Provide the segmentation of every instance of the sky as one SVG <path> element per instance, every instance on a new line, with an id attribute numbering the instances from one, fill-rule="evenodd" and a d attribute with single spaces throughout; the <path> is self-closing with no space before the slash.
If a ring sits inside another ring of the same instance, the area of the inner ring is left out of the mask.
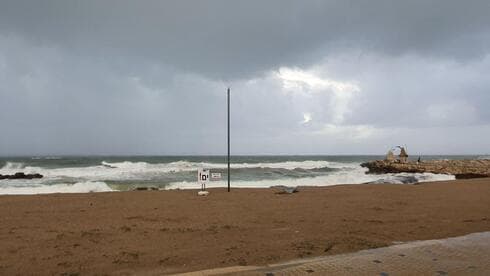
<path id="1" fill-rule="evenodd" d="M 226 88 L 231 87 L 231 154 L 384 154 L 395 145 L 406 145 L 410 154 L 490 154 L 490 1 L 413 0 L 409 1 L 375 0 L 371 1 L 269 0 L 169 1 L 47 0 L 43 1 L 0 0 L 0 155 L 143 155 L 226 154 Z"/>

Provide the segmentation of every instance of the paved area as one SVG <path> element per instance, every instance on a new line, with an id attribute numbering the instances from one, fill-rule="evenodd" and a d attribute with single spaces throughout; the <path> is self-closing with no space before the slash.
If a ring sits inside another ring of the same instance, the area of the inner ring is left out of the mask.
<path id="1" fill-rule="evenodd" d="M 264 267 L 233 267 L 189 273 L 186 275 L 265 275 L 269 276 L 286 275 L 378 275 L 382 276 L 395 275 L 490 275 L 490 232 L 472 234 L 460 237 L 438 240 L 420 241 L 401 244 L 388 247 L 362 251 L 354 253 L 321 257 L 305 260 L 301 260 L 280 264 L 271 265 Z"/>

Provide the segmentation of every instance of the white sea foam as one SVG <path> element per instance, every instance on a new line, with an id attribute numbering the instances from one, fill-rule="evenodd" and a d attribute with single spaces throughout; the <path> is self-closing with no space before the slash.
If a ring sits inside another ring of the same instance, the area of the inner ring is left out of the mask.
<path id="1" fill-rule="evenodd" d="M 86 167 L 50 168 L 24 166 L 22 163 L 9 162 L 0 170 L 0 174 L 11 174 L 21 171 L 28 173 L 41 173 L 45 178 L 28 180 L 0 180 L 0 194 L 21 194 L 54 193 L 60 192 L 65 193 L 78 193 L 108 191 L 112 189 L 103 181 L 143 181 L 150 180 L 154 183 L 160 179 L 164 179 L 168 173 L 177 172 L 188 172 L 197 171 L 198 168 L 225 169 L 227 165 L 223 163 L 195 162 L 181 161 L 166 163 L 160 163 L 132 162 L 127 161 L 123 162 L 103 162 L 99 165 Z M 325 186 L 343 184 L 357 184 L 370 182 L 379 183 L 408 183 L 429 181 L 452 180 L 455 176 L 448 175 L 424 174 L 392 174 L 374 175 L 364 174 L 368 169 L 360 167 L 360 163 L 351 162 L 351 163 L 306 160 L 308 161 L 291 161 L 267 163 L 239 163 L 231 164 L 231 169 L 252 169 L 256 168 L 285 169 L 291 170 L 296 169 L 308 169 L 331 168 L 338 169 L 321 176 L 292 178 L 266 179 L 246 180 L 233 180 L 233 187 L 253 187 L 264 188 L 277 185 L 296 186 Z M 201 186 L 196 182 L 174 182 L 166 185 L 166 189 L 195 189 Z M 206 186 L 210 187 L 226 187 L 225 181 L 213 181 Z M 60 183 L 75 183 L 77 184 L 57 184 Z"/>
<path id="2" fill-rule="evenodd" d="M 102 182 L 80 182 L 73 184 L 56 184 L 52 185 L 34 184 L 31 183 L 27 184 L 24 182 L 15 182 L 13 181 L 9 183 L 9 186 L 4 187 L 0 187 L 0 194 L 6 195 L 7 194 L 39 194 L 62 193 L 78 193 L 101 192 L 106 192 L 113 191 L 106 183 Z"/>
<path id="3" fill-rule="evenodd" d="M 0 170 L 1 171 L 6 170 L 4 171 L 17 170 L 24 168 L 24 164 L 19 162 L 6 162 L 6 163 Z"/>
<path id="4" fill-rule="evenodd" d="M 149 169 L 153 168 L 164 169 L 168 171 L 184 171 L 195 170 L 198 168 L 208 168 L 213 169 L 224 168 L 228 167 L 226 163 L 191 162 L 187 161 L 179 161 L 168 163 L 151 164 L 144 162 L 131 162 L 127 161 L 114 163 L 104 162 L 101 163 L 105 166 L 114 168 L 137 169 Z M 345 163 L 324 161 L 320 160 L 320 161 L 307 160 L 305 161 L 289 161 L 281 162 L 259 163 L 232 163 L 230 168 L 275 168 L 294 169 L 298 168 L 301 169 L 314 169 L 327 167 L 334 168 L 339 168 L 354 167 L 358 165 L 357 163 Z"/>
<path id="5" fill-rule="evenodd" d="M 379 175 L 365 174 L 365 169 L 361 169 L 353 171 L 343 171 L 337 172 L 324 176 L 297 178 L 290 178 L 271 180 L 237 181 L 232 181 L 232 186 L 239 188 L 265 188 L 278 185 L 291 186 L 328 186 L 346 184 L 359 184 L 373 182 L 373 183 L 383 177 L 383 183 L 403 184 L 402 178 L 413 177 L 417 180 L 414 182 L 427 182 L 453 180 L 456 178 L 452 175 L 448 175 L 427 173 L 420 173 L 410 174 L 406 173 Z M 197 182 L 175 182 L 168 185 L 165 189 L 198 189 L 202 186 Z M 209 188 L 226 187 L 227 185 L 226 181 L 211 181 L 205 186 Z"/>

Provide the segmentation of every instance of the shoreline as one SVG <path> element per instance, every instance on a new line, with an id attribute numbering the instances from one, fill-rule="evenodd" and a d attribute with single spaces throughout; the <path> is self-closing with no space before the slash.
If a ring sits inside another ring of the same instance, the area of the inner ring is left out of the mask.
<path id="1" fill-rule="evenodd" d="M 0 187 L 0 196 L 11 195 L 38 195 L 61 194 L 80 194 L 114 192 L 153 191 L 195 190 L 196 191 L 200 190 L 200 184 L 189 182 L 174 182 L 162 187 L 157 185 L 137 185 L 127 190 L 120 187 L 129 184 L 116 184 L 112 183 L 108 184 L 103 181 L 97 181 L 82 181 L 70 184 L 62 183 L 33 187 L 29 186 L 21 187 L 10 186 L 4 187 Z M 416 173 L 412 176 L 400 175 L 391 175 L 387 174 L 387 176 L 355 183 L 339 183 L 319 184 L 324 176 L 310 177 L 305 177 L 297 179 L 292 178 L 292 182 L 281 184 L 284 181 L 271 179 L 264 180 L 232 181 L 232 189 L 270 189 L 278 186 L 282 186 L 302 188 L 311 188 L 332 187 L 342 185 L 388 184 L 397 185 L 418 185 L 424 183 L 458 180 L 452 175 L 448 174 Z M 211 181 L 207 186 L 207 190 L 220 189 L 226 186 L 225 181 Z M 263 185 L 253 185 L 254 182 L 260 183 Z M 263 187 L 264 182 L 269 182 Z M 1 185 L 3 180 L 0 180 Z"/>
<path id="2" fill-rule="evenodd" d="M 299 187 L 299 193 L 279 195 L 269 188 L 234 188 L 230 194 L 221 188 L 212 188 L 208 197 L 198 197 L 195 190 L 182 190 L 107 192 L 79 194 L 0 195 L 0 246 L 6 249 L 0 253 L 0 274 L 59 274 L 63 273 L 98 274 L 124 272 L 135 273 L 158 269 L 166 274 L 240 265 L 263 265 L 302 258 L 345 253 L 390 245 L 394 242 L 446 238 L 490 230 L 490 179 L 473 179 L 420 183 L 416 185 L 384 184 L 347 184 L 319 187 Z"/>
<path id="3" fill-rule="evenodd" d="M 21 178 L 21 171 L 26 175 L 36 173 L 45 177 L 41 179 L 23 180 L 19 179 L 5 180 L 0 180 L 0 194 L 30 194 L 60 192 L 97 192 L 111 189 L 120 190 L 130 190 L 142 186 L 153 186 L 157 188 L 199 188 L 196 177 L 196 171 L 200 168 L 207 168 L 226 176 L 227 167 L 222 158 L 213 157 L 193 156 L 188 158 L 180 156 L 140 157 L 104 157 L 83 157 L 62 158 L 58 160 L 4 159 L 0 160 L 0 175 L 11 176 L 19 173 L 17 178 Z M 233 182 L 234 187 L 268 187 L 280 184 L 288 186 L 312 186 L 342 184 L 359 184 L 381 180 L 385 183 L 412 183 L 417 181 L 450 180 L 455 176 L 413 174 L 407 175 L 389 175 L 379 176 L 366 174 L 367 169 L 360 167 L 361 163 L 377 157 L 347 155 L 342 157 L 328 156 L 301 156 L 289 157 L 280 156 L 274 157 L 251 156 L 247 157 L 236 157 L 231 165 Z M 209 182 L 208 187 L 226 187 L 225 178 Z"/>

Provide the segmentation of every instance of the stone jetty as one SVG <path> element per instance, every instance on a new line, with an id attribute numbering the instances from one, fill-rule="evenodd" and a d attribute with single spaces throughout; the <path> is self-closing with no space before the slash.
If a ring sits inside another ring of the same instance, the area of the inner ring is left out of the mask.
<path id="1" fill-rule="evenodd" d="M 43 178 L 43 175 L 37 173 L 33 174 L 26 174 L 22 172 L 19 172 L 12 175 L 4 175 L 0 174 L 0 180 L 3 179 L 30 179 Z"/>
<path id="2" fill-rule="evenodd" d="M 412 161 L 407 161 L 406 163 L 389 160 L 380 160 L 372 161 L 361 164 L 361 166 L 369 169 L 368 173 L 400 173 L 404 172 L 411 173 L 425 173 L 446 174 L 455 175 L 457 179 L 479 178 L 484 177 L 490 177 L 490 160 L 487 159 L 483 160 L 434 160 L 418 162 Z"/>

